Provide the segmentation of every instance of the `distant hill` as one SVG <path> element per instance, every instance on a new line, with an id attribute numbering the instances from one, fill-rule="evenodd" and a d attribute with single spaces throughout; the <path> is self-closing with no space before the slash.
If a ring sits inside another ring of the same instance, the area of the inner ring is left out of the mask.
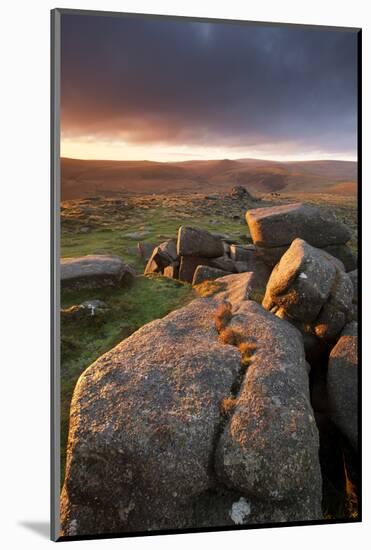
<path id="1" fill-rule="evenodd" d="M 253 192 L 315 192 L 345 194 L 355 194 L 357 190 L 357 163 L 349 161 L 320 161 L 278 162 L 254 159 L 191 161 L 164 163 L 148 161 L 118 161 L 84 160 L 61 158 L 61 190 L 62 200 L 99 195 L 115 195 L 120 193 L 137 194 L 202 192 L 206 193 L 227 191 L 232 185 L 243 185 Z"/>

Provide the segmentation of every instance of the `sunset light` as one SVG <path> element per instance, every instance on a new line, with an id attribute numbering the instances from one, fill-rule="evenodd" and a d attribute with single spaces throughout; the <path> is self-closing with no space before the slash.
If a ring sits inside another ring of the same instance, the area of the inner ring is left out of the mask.
<path id="1" fill-rule="evenodd" d="M 345 32 L 335 33 L 306 28 L 298 29 L 235 25 L 216 25 L 159 20 L 154 24 L 139 18 L 122 19 L 86 17 L 82 22 L 79 17 L 66 15 L 62 30 L 61 155 L 69 158 L 115 160 L 148 160 L 164 162 L 191 160 L 254 158 L 282 161 L 295 160 L 356 160 L 356 69 L 353 61 L 356 43 L 352 34 Z"/>
<path id="2" fill-rule="evenodd" d="M 357 74 L 359 43 L 356 30 L 314 26 L 220 21 L 118 14 L 79 14 L 66 10 L 61 25 L 61 100 L 56 141 L 60 149 L 53 160 L 57 205 L 54 242 L 60 242 L 60 315 L 53 332 L 60 335 L 60 349 L 56 350 L 61 434 L 56 500 L 60 494 L 60 533 L 64 539 L 204 530 L 360 520 L 362 486 L 358 461 L 358 233 L 359 167 L 357 155 L 358 118 Z"/>
<path id="3" fill-rule="evenodd" d="M 61 157 L 91 160 L 95 159 L 104 160 L 146 160 L 158 162 L 178 162 L 192 160 L 208 160 L 228 158 L 230 159 L 251 158 L 280 161 L 324 160 L 328 159 L 350 161 L 356 160 L 356 156 L 344 153 L 334 153 L 330 151 L 316 150 L 301 151 L 296 148 L 294 143 L 290 144 L 269 144 L 263 148 L 240 147 L 226 148 L 178 145 L 162 144 L 152 144 L 140 145 L 117 141 L 102 141 L 83 138 L 62 138 L 61 145 Z"/>

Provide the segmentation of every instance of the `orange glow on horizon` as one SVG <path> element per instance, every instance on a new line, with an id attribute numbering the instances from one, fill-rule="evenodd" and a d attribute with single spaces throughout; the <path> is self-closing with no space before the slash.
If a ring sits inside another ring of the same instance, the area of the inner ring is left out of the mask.
<path id="1" fill-rule="evenodd" d="M 88 138 L 61 138 L 61 157 L 89 160 L 143 160 L 159 162 L 178 162 L 190 160 L 202 160 L 235 159 L 248 158 L 277 161 L 341 160 L 348 161 L 354 161 L 358 159 L 351 154 L 337 153 L 319 150 L 299 151 L 293 143 L 281 144 L 265 144 L 260 147 L 212 147 L 160 144 L 136 144 L 120 141 L 99 140 Z"/>

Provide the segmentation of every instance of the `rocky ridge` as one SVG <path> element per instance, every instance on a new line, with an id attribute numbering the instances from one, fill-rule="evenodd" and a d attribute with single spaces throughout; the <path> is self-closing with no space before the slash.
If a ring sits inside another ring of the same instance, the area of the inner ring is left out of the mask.
<path id="1" fill-rule="evenodd" d="M 71 406 L 67 467 L 62 496 L 62 535 L 73 535 L 234 525 L 322 519 L 322 481 L 319 443 L 318 416 L 311 403 L 313 396 L 311 388 L 320 364 L 329 358 L 327 388 L 331 404 L 331 418 L 342 435 L 356 449 L 357 426 L 353 414 L 357 407 L 357 383 L 356 324 L 346 325 L 357 317 L 356 272 L 347 274 L 342 261 L 329 253 L 328 248 L 346 245 L 347 232 L 335 219 L 326 220 L 307 205 L 292 205 L 280 211 L 246 214 L 255 245 L 232 244 L 222 237 L 191 226 L 180 226 L 177 239 L 168 239 L 149 252 L 145 275 L 155 273 L 193 283 L 196 292 L 214 279 L 216 288 L 209 295 L 144 326 L 100 358 L 83 373 L 76 386 Z M 265 253 L 271 249 L 280 256 L 272 272 L 271 260 Z M 351 410 L 351 422 L 342 419 L 341 410 Z M 317 227 L 317 233 L 315 247 L 311 235 Z M 323 221 L 326 231 L 318 231 Z"/>

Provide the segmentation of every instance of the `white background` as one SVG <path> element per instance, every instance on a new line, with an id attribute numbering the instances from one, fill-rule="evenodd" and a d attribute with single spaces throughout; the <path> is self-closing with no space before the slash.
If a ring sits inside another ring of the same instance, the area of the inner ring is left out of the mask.
<path id="1" fill-rule="evenodd" d="M 1 6 L 1 73 L 0 130 L 1 142 L 0 235 L 1 239 L 0 332 L 2 345 L 0 357 L 1 391 L 1 427 L 0 544 L 4 548 L 35 548 L 55 544 L 48 540 L 49 498 L 49 178 L 49 73 L 50 49 L 49 10 L 55 7 L 125 11 L 299 23 L 363 27 L 364 87 L 363 95 L 364 149 L 363 205 L 365 226 L 364 278 L 367 291 L 370 276 L 367 240 L 370 197 L 370 139 L 369 121 L 371 92 L 370 85 L 370 20 L 368 0 L 259 0 L 251 1 L 223 0 L 113 1 L 85 0 L 55 3 L 45 0 L 7 0 Z M 363 383 L 364 403 L 364 524 L 255 530 L 240 532 L 75 542 L 73 547 L 94 548 L 124 546 L 130 549 L 200 548 L 211 545 L 217 548 L 237 546 L 281 549 L 334 548 L 338 549 L 365 548 L 367 537 L 371 538 L 369 523 L 370 510 L 369 371 L 367 312 L 370 308 L 370 293 L 364 293 L 365 322 Z"/>

